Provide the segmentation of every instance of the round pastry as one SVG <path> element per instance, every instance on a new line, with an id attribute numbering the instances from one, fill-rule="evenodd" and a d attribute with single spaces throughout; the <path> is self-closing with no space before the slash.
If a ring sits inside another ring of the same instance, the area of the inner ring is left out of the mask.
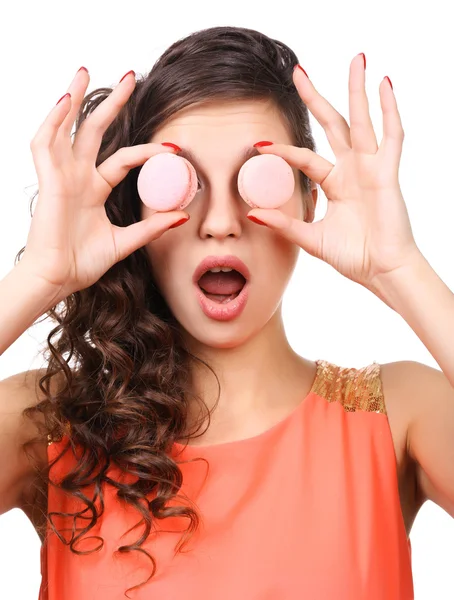
<path id="1" fill-rule="evenodd" d="M 197 174 L 191 163 L 184 158 L 170 153 L 159 153 L 146 161 L 140 170 L 137 182 L 138 193 L 143 203 L 151 209 L 161 212 L 176 210 L 182 210 L 191 202 L 197 191 Z"/>
<path id="2" fill-rule="evenodd" d="M 238 177 L 238 188 L 241 195 L 245 202 L 253 208 L 277 208 L 283 205 L 290 199 L 294 192 L 295 186 L 295 180 L 292 168 L 284 159 L 276 155 L 270 154 L 255 156 L 245 162 L 240 171 Z"/>

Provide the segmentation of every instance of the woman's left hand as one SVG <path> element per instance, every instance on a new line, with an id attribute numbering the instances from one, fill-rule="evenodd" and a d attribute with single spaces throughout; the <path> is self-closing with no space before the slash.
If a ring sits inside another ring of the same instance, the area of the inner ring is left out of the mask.
<path id="1" fill-rule="evenodd" d="M 275 144 L 258 148 L 261 154 L 275 154 L 287 161 L 290 166 L 301 170 L 314 182 L 320 185 L 328 200 L 327 212 L 322 220 L 310 224 L 292 217 L 278 209 L 253 209 L 247 215 L 255 217 L 312 255 L 328 263 L 345 276 L 371 290 L 380 278 L 406 267 L 421 255 L 413 236 L 408 214 L 398 181 L 398 171 L 404 135 L 395 97 L 391 86 L 386 78 L 381 82 L 379 89 L 383 120 L 383 138 L 379 148 L 370 117 L 365 85 L 365 68 L 363 55 L 359 54 L 351 61 L 349 83 L 349 101 L 350 125 L 316 89 L 300 68 L 295 68 L 293 76 L 294 83 L 302 100 L 324 129 L 337 160 L 335 165 L 308 149 L 284 144 Z"/>

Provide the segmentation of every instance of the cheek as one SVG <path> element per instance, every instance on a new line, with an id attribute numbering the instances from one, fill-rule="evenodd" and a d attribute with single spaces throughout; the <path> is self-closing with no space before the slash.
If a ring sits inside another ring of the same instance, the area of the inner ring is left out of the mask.
<path id="1" fill-rule="evenodd" d="M 300 248 L 295 244 L 287 240 L 283 236 L 276 232 L 269 230 L 270 234 L 267 239 L 267 243 L 261 245 L 261 254 L 260 262 L 266 276 L 265 277 L 268 286 L 272 280 L 274 283 L 273 287 L 276 292 L 282 293 L 290 278 L 296 265 L 300 252 Z"/>
<path id="2" fill-rule="evenodd" d="M 167 273 L 171 272 L 172 250 L 172 245 L 163 236 L 162 238 L 155 240 L 147 246 L 147 252 L 151 268 L 156 282 L 161 291 L 164 292 L 165 288 Z"/>
<path id="3" fill-rule="evenodd" d="M 177 231 L 173 232 L 170 230 L 161 237 L 147 246 L 147 252 L 155 281 L 162 295 L 171 303 L 174 296 L 188 280 L 188 275 L 187 262 L 188 252 L 183 242 L 182 238 Z"/>

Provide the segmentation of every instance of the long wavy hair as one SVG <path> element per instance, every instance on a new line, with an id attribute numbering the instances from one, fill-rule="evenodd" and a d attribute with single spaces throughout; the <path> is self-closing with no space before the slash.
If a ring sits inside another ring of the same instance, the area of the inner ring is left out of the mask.
<path id="1" fill-rule="evenodd" d="M 57 486 L 81 501 L 85 508 L 74 513 L 74 529 L 69 541 L 59 534 L 51 517 L 64 513 L 47 514 L 43 528 L 44 536 L 47 524 L 76 555 L 99 550 L 104 540 L 95 550 L 83 551 L 76 547 L 104 513 L 103 492 L 106 486 L 115 486 L 118 498 L 136 508 L 144 531 L 133 544 L 118 546 L 117 552 L 143 551 L 151 561 L 152 571 L 147 580 L 129 589 L 140 587 L 152 578 L 156 570 L 156 560 L 142 546 L 150 534 L 153 519 L 179 516 L 189 519 L 189 524 L 176 548 L 177 552 L 182 549 L 199 525 L 198 510 L 190 501 L 187 506 L 166 506 L 177 496 L 182 484 L 182 471 L 169 452 L 174 441 L 185 439 L 189 441 L 200 428 L 187 433 L 188 407 L 193 400 L 200 401 L 205 409 L 208 429 L 211 413 L 204 402 L 191 391 L 191 365 L 197 360 L 217 375 L 208 364 L 189 352 L 183 341 L 181 329 L 157 286 L 145 248 L 141 248 L 113 266 L 94 285 L 70 295 L 45 314 L 57 323 L 47 338 L 47 346 L 41 351 L 46 360 L 46 368 L 38 383 L 42 396 L 39 402 L 25 409 L 24 415 L 35 420 L 40 435 L 23 445 L 68 439 L 61 453 L 40 474 L 46 494 L 48 485 Z M 224 26 L 200 30 L 174 43 L 162 54 L 148 74 L 138 77 L 134 93 L 104 134 L 97 160 L 97 166 L 120 148 L 148 142 L 155 131 L 180 110 L 196 103 L 224 100 L 273 100 L 292 134 L 294 145 L 315 150 L 307 108 L 299 96 L 292 79 L 293 68 L 299 62 L 295 53 L 283 43 L 251 29 Z M 140 201 L 136 185 L 139 168 L 134 168 L 112 192 L 105 203 L 107 216 L 113 224 L 124 227 L 140 220 Z M 113 90 L 104 86 L 86 95 L 77 116 L 73 136 L 87 117 Z M 50 468 L 68 451 L 74 454 L 75 468 L 57 483 L 49 479 Z M 300 171 L 300 185 L 306 201 L 304 219 L 312 223 L 315 211 L 310 197 L 311 181 Z M 106 474 L 112 465 L 133 476 L 131 483 L 115 481 Z M 83 529 L 75 527 L 78 516 L 89 521 Z M 25 247 L 16 255 L 15 263 L 20 260 Z"/>

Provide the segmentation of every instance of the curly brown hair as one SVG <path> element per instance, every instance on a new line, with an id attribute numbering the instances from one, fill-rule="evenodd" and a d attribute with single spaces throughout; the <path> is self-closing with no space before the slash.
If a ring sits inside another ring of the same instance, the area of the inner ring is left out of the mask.
<path id="1" fill-rule="evenodd" d="M 145 248 L 141 248 L 113 266 L 94 284 L 69 296 L 45 314 L 57 323 L 46 339 L 48 346 L 43 351 L 47 367 L 38 384 L 44 399 L 23 411 L 28 418 L 38 415 L 40 436 L 25 444 L 69 438 L 62 452 L 41 474 L 46 485 L 57 485 L 83 502 L 85 509 L 73 514 L 74 530 L 70 539 L 58 536 L 76 554 L 87 554 L 77 548 L 81 540 L 96 524 L 104 509 L 102 499 L 104 486 L 115 486 L 118 497 L 137 509 L 144 531 L 134 544 L 119 546 L 118 552 L 143 551 L 152 562 L 152 573 L 147 580 L 130 589 L 146 584 L 156 572 L 156 560 L 141 546 L 150 534 L 152 520 L 175 516 L 189 518 L 189 524 L 175 551 L 182 549 L 199 525 L 199 516 L 194 505 L 166 507 L 170 500 L 176 498 L 182 485 L 182 473 L 177 462 L 168 454 L 174 441 L 196 437 L 195 432 L 186 432 L 189 403 L 195 399 L 206 408 L 209 428 L 211 413 L 201 399 L 193 396 L 191 389 L 191 361 L 199 361 L 216 375 L 209 365 L 188 351 L 181 336 L 181 327 L 170 311 L 156 284 Z M 147 143 L 155 131 L 179 110 L 196 103 L 224 100 L 234 101 L 270 99 L 275 102 L 291 133 L 294 145 L 315 150 L 308 112 L 293 83 L 293 70 L 298 61 L 296 54 L 283 43 L 251 29 L 223 26 L 198 31 L 174 43 L 161 56 L 147 75 L 139 77 L 131 97 L 104 134 L 97 160 L 97 166 L 122 147 Z M 140 201 L 137 190 L 137 178 L 140 168 L 134 168 L 112 192 L 105 203 L 106 214 L 114 225 L 124 227 L 140 220 Z M 84 120 L 112 91 L 112 87 L 103 87 L 86 94 L 75 123 L 75 134 Z M 74 453 L 79 447 L 75 468 L 57 484 L 49 479 L 49 470 L 66 451 Z M 137 478 L 135 482 L 124 484 L 107 476 L 110 464 Z M 310 179 L 300 171 L 300 184 L 305 198 L 310 198 Z M 305 221 L 312 222 L 315 207 L 309 201 L 305 207 Z M 58 535 L 52 517 L 63 513 L 47 514 L 47 522 Z M 87 519 L 86 527 L 76 528 L 76 517 Z M 50 383 L 57 375 L 62 383 L 56 390 Z M 17 255 L 15 261 L 19 261 L 25 247 Z"/>

